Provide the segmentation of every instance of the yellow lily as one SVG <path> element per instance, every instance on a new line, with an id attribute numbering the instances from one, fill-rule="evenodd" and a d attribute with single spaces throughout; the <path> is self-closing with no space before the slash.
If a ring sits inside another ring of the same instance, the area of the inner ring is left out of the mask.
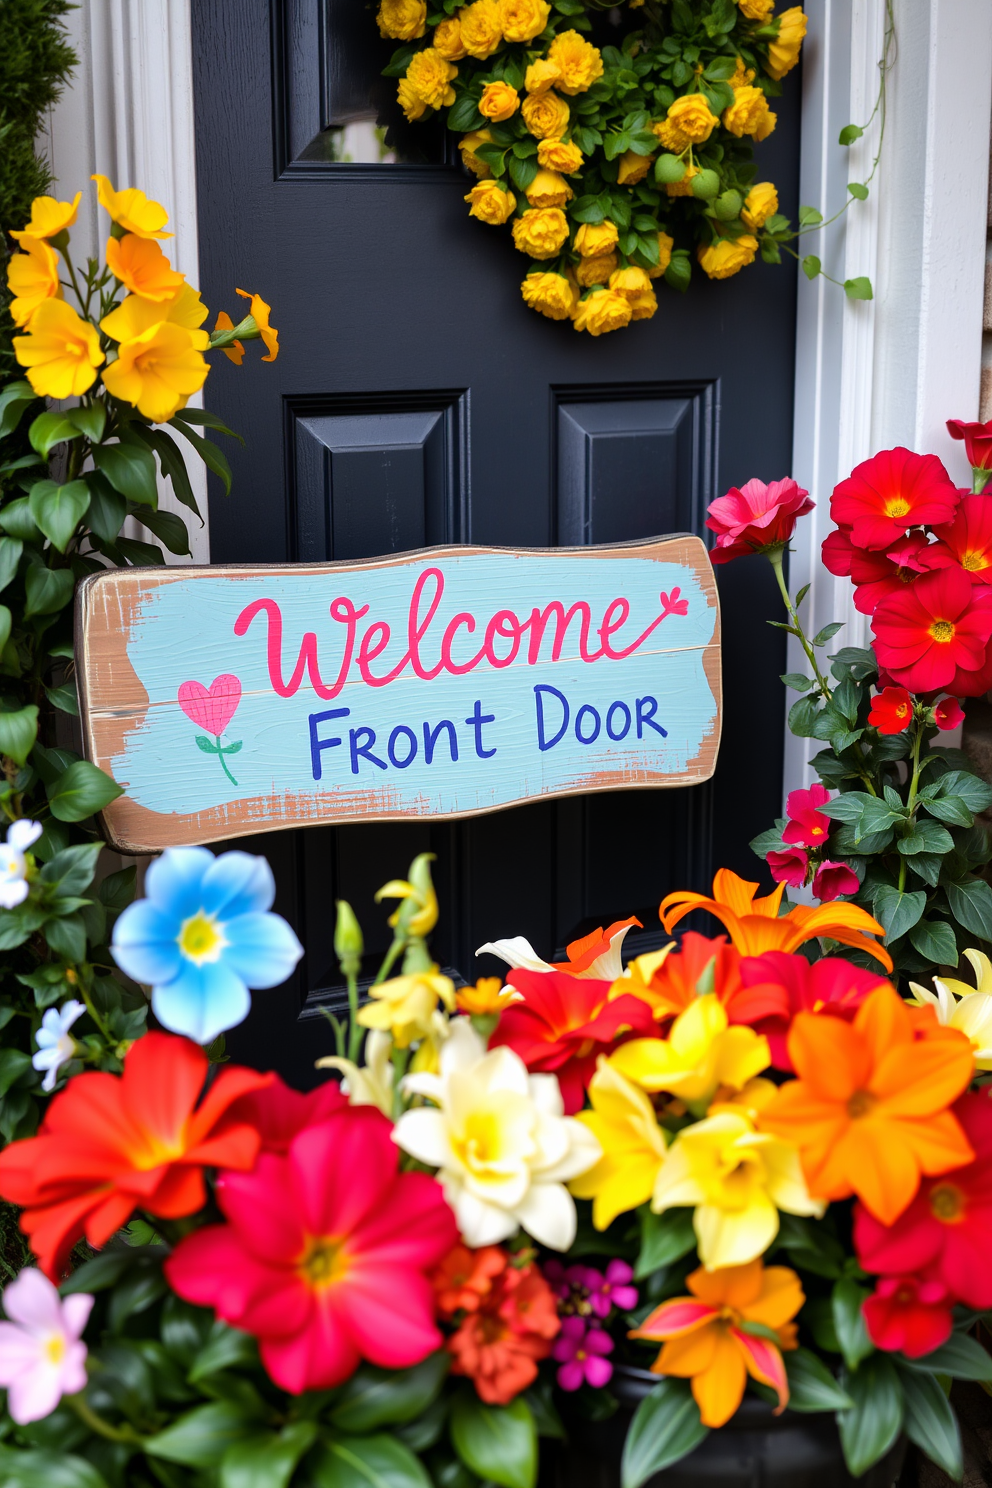
<path id="1" fill-rule="evenodd" d="M 431 879 L 429 865 L 434 860 L 435 854 L 419 854 L 410 867 L 410 876 L 408 880 L 391 880 L 376 893 L 374 901 L 378 903 L 385 899 L 399 899 L 401 903 L 387 922 L 395 929 L 402 920 L 405 928 L 410 935 L 420 938 L 426 937 L 435 927 L 439 914 L 437 896 Z"/>
<path id="2" fill-rule="evenodd" d="M 730 1027 L 726 1010 L 714 995 L 702 995 L 674 1020 L 668 1039 L 637 1039 L 623 1045 L 609 1059 L 614 1068 L 648 1092 L 667 1091 L 698 1110 L 704 1110 L 719 1086 L 739 1090 L 770 1063 L 770 1049 L 766 1038 L 745 1025 Z"/>
<path id="3" fill-rule="evenodd" d="M 992 963 L 986 955 L 970 947 L 963 952 L 974 970 L 976 981 L 975 988 L 964 982 L 948 978 L 933 978 L 934 992 L 912 981 L 909 986 L 914 995 L 911 1002 L 917 1005 L 933 1007 L 940 1024 L 960 1030 L 972 1042 L 976 1068 L 986 1071 L 992 1070 Z"/>
<path id="4" fill-rule="evenodd" d="M 619 1214 L 633 1210 L 650 1199 L 666 1155 L 666 1134 L 658 1124 L 651 1102 L 643 1091 L 626 1079 L 604 1056 L 600 1056 L 597 1068 L 588 1088 L 593 1109 L 581 1111 L 577 1117 L 597 1138 L 603 1154 L 595 1166 L 571 1181 L 568 1188 L 575 1198 L 593 1198 L 593 1224 L 603 1231 Z"/>
<path id="5" fill-rule="evenodd" d="M 439 1000 L 450 1013 L 455 1007 L 454 985 L 450 978 L 438 973 L 434 965 L 430 970 L 401 976 L 370 988 L 370 996 L 373 1000 L 359 1011 L 357 1021 L 363 1027 L 390 1032 L 397 1048 L 406 1048 L 418 1040 L 432 1038 L 437 1033 L 434 1018 Z"/>
<path id="6" fill-rule="evenodd" d="M 376 1030 L 369 1033 L 365 1048 L 365 1065 L 360 1067 L 355 1062 L 339 1056 L 326 1056 L 316 1061 L 315 1068 L 332 1068 L 341 1071 L 344 1077 L 340 1086 L 352 1106 L 373 1105 L 391 1119 L 393 1110 L 393 1086 L 394 1070 L 390 1059 L 391 1039 L 388 1033 Z"/>
<path id="7" fill-rule="evenodd" d="M 470 1016 L 490 1016 L 497 1015 L 514 1002 L 523 1001 L 523 994 L 510 986 L 503 987 L 499 977 L 484 977 L 478 979 L 475 986 L 464 986 L 456 992 L 456 1004 L 459 1011 Z"/>
<path id="8" fill-rule="evenodd" d="M 788 1141 L 758 1132 L 746 1112 L 725 1109 L 679 1132 L 657 1177 L 651 1208 L 658 1213 L 672 1207 L 695 1206 L 693 1221 L 700 1259 L 708 1270 L 744 1264 L 763 1254 L 779 1230 L 779 1210 L 798 1215 L 822 1215 L 826 1204 L 810 1199 L 796 1146 Z"/>

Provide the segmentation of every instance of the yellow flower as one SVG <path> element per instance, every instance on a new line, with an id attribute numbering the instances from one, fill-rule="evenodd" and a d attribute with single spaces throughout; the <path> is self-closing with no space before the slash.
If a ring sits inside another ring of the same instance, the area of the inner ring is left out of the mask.
<path id="1" fill-rule="evenodd" d="M 160 320 L 135 336 L 121 341 L 118 347 L 118 357 L 103 370 L 103 383 L 112 395 L 137 407 L 140 413 L 154 423 L 167 422 L 192 394 L 201 388 L 210 369 L 194 339 L 205 333 L 190 331 L 172 322 Z M 107 316 L 101 325 L 106 330 Z"/>
<path id="2" fill-rule="evenodd" d="M 774 9 L 775 0 L 737 0 L 742 15 L 748 19 L 760 22 L 766 21 L 771 15 Z"/>
<path id="3" fill-rule="evenodd" d="M 108 240 L 106 251 L 107 266 L 118 280 L 129 290 L 148 299 L 161 302 L 173 299 L 184 282 L 184 277 L 172 269 L 168 260 L 156 241 L 127 233 L 122 239 L 112 237 Z"/>
<path id="4" fill-rule="evenodd" d="M 431 877 L 429 864 L 434 860 L 434 854 L 426 853 L 417 856 L 410 865 L 408 880 L 391 880 L 379 889 L 375 896 L 375 903 L 381 903 L 383 899 L 396 899 L 401 902 L 387 922 L 395 930 L 401 923 L 407 934 L 421 938 L 429 935 L 437 923 L 439 911 L 436 893 Z"/>
<path id="5" fill-rule="evenodd" d="M 658 307 L 657 298 L 653 288 L 649 288 L 638 295 L 628 300 L 631 306 L 631 320 L 635 321 L 643 319 L 651 319 L 656 312 Z"/>
<path id="6" fill-rule="evenodd" d="M 479 145 L 491 143 L 492 137 L 488 129 L 469 132 L 459 142 L 458 147 L 461 153 L 463 163 L 467 169 L 480 178 L 489 178 L 493 174 L 488 164 L 474 153 Z"/>
<path id="7" fill-rule="evenodd" d="M 674 245 L 674 239 L 668 234 L 663 231 L 658 231 L 659 259 L 658 264 L 646 270 L 649 279 L 654 279 L 663 275 L 669 266 Z"/>
<path id="8" fill-rule="evenodd" d="M 244 345 L 240 340 L 236 340 L 231 345 L 220 348 L 225 356 L 237 366 L 242 364 L 244 356 Z M 228 313 L 222 310 L 218 312 L 214 330 L 233 330 L 233 323 Z"/>
<path id="9" fill-rule="evenodd" d="M 577 280 L 580 286 L 587 288 L 600 284 L 607 284 L 611 276 L 618 267 L 619 259 L 615 253 L 607 253 L 588 257 L 582 257 L 575 271 Z"/>
<path id="10" fill-rule="evenodd" d="M 770 181 L 754 184 L 748 193 L 741 215 L 745 225 L 756 231 L 760 229 L 768 219 L 778 211 L 779 203 L 776 187 Z"/>
<path id="11" fill-rule="evenodd" d="M 82 395 L 96 380 L 96 369 L 105 360 L 96 329 L 62 300 L 49 297 L 35 309 L 27 335 L 14 337 L 13 345 L 17 362 L 28 369 L 27 378 L 36 394 L 59 399 Z"/>
<path id="12" fill-rule="evenodd" d="M 513 193 L 493 181 L 479 181 L 463 199 L 471 204 L 469 215 L 491 225 L 500 225 L 506 222 L 516 208 L 516 199 Z"/>
<path id="13" fill-rule="evenodd" d="M 611 1058 L 617 1070 L 650 1092 L 665 1091 L 683 1100 L 693 1109 L 704 1110 L 718 1087 L 725 1086 L 738 1090 L 770 1064 L 770 1049 L 766 1038 L 745 1025 L 730 1027 L 726 1010 L 714 995 L 699 996 L 674 1020 L 668 1039 L 636 1039 L 621 1046 Z"/>
<path id="14" fill-rule="evenodd" d="M 562 75 L 561 69 L 556 63 L 545 58 L 541 58 L 529 65 L 525 75 L 525 89 L 529 94 L 540 95 L 545 93 L 560 82 Z"/>
<path id="15" fill-rule="evenodd" d="M 175 298 L 158 307 L 157 319 L 164 318 L 170 322 L 184 326 L 187 330 L 196 331 L 208 317 L 208 308 L 203 304 L 199 291 L 185 282 Z"/>
<path id="16" fill-rule="evenodd" d="M 388 1033 L 373 1029 L 367 1036 L 364 1053 L 365 1063 L 361 1068 L 350 1060 L 337 1056 L 325 1056 L 315 1062 L 315 1068 L 334 1068 L 344 1073 L 341 1088 L 353 1106 L 373 1105 L 390 1119 L 393 1112 L 393 1085 L 394 1071 L 390 1058 L 392 1041 Z"/>
<path id="17" fill-rule="evenodd" d="M 976 988 L 955 979 L 933 977 L 934 992 L 911 981 L 910 987 L 914 995 L 912 1002 L 919 1006 L 932 1006 L 941 1024 L 958 1030 L 971 1040 L 977 1069 L 985 1071 L 992 1070 L 992 963 L 986 955 L 970 947 L 963 952 L 975 972 Z"/>
<path id="18" fill-rule="evenodd" d="M 451 82 L 458 74 L 458 68 L 446 60 L 434 48 L 426 48 L 416 53 L 410 61 L 404 80 L 427 108 L 438 109 L 443 105 L 447 106 L 454 102 L 455 95 Z"/>
<path id="19" fill-rule="evenodd" d="M 425 0 L 382 0 L 376 18 L 381 37 L 407 41 L 422 37 L 425 33 L 427 8 Z"/>
<path id="20" fill-rule="evenodd" d="M 541 168 L 525 192 L 528 202 L 535 207 L 563 207 L 575 194 L 562 176 L 553 171 Z"/>
<path id="21" fill-rule="evenodd" d="M 449 978 L 438 973 L 435 966 L 431 971 L 403 975 L 370 988 L 370 997 L 374 1000 L 358 1011 L 357 1022 L 364 1027 L 389 1032 L 398 1048 L 407 1048 L 413 1042 L 434 1036 L 436 1029 L 434 1018 L 440 1000 L 449 1013 L 455 1006 L 454 985 Z"/>
<path id="22" fill-rule="evenodd" d="M 488 1016 L 497 1015 L 513 1003 L 523 1000 L 523 995 L 510 986 L 503 987 L 499 977 L 484 977 L 478 979 L 474 987 L 466 986 L 456 991 L 456 1006 L 459 1012 L 472 1016 Z"/>
<path id="23" fill-rule="evenodd" d="M 573 321 L 574 328 L 578 331 L 588 331 L 593 337 L 629 325 L 632 313 L 630 303 L 622 296 L 605 289 L 595 289 L 577 305 Z"/>
<path id="24" fill-rule="evenodd" d="M 452 61 L 463 60 L 468 54 L 461 36 L 461 25 L 458 17 L 451 17 L 440 22 L 434 31 L 433 46 L 445 60 Z"/>
<path id="25" fill-rule="evenodd" d="M 744 66 L 743 58 L 737 57 L 736 61 L 735 72 L 728 81 L 731 88 L 735 89 L 751 83 L 755 76 L 755 70 Z"/>
<path id="26" fill-rule="evenodd" d="M 144 192 L 136 188 L 127 188 L 116 192 L 107 177 L 98 174 L 91 177 L 97 184 L 98 200 L 114 221 L 123 231 L 144 238 L 163 239 L 174 235 L 163 230 L 168 218 L 167 210 L 158 203 L 149 199 Z"/>
<path id="27" fill-rule="evenodd" d="M 495 123 L 504 121 L 512 116 L 519 108 L 519 95 L 516 89 L 501 80 L 487 84 L 484 88 L 478 106 L 479 112 L 486 118 Z"/>
<path id="28" fill-rule="evenodd" d="M 611 276 L 609 282 L 609 288 L 632 301 L 642 294 L 651 292 L 651 284 L 647 274 L 639 267 L 632 265 L 617 269 Z"/>
<path id="29" fill-rule="evenodd" d="M 33 199 L 31 219 L 22 230 L 10 230 L 9 236 L 20 242 L 27 237 L 37 240 L 44 240 L 57 236 L 75 223 L 82 193 L 78 192 L 72 202 L 60 202 L 49 196 L 40 196 Z"/>
<path id="30" fill-rule="evenodd" d="M 752 1120 L 743 1112 L 724 1110 L 682 1130 L 671 1147 L 655 1185 L 651 1209 L 661 1213 L 669 1208 L 694 1206 L 693 1220 L 700 1260 L 709 1271 L 745 1263 L 764 1253 L 779 1231 L 779 1210 L 800 1216 L 821 1216 L 826 1205 L 810 1198 L 795 1144 L 756 1131 Z"/>
<path id="31" fill-rule="evenodd" d="M 618 179 L 618 185 L 633 185 L 639 183 L 647 174 L 654 156 L 639 155 L 632 150 L 627 150 L 620 158 L 619 162 Z"/>
<path id="32" fill-rule="evenodd" d="M 658 1124 L 650 1099 L 601 1056 L 589 1087 L 592 1109 L 583 1111 L 577 1117 L 597 1138 L 603 1154 L 596 1165 L 568 1185 L 574 1198 L 593 1198 L 593 1224 L 599 1230 L 605 1230 L 619 1214 L 633 1210 L 650 1199 L 666 1156 L 666 1135 Z"/>
<path id="33" fill-rule="evenodd" d="M 257 294 L 236 289 L 237 295 L 250 300 L 250 306 L 248 319 L 253 320 L 258 335 L 263 341 L 269 354 L 260 359 L 265 362 L 274 362 L 278 354 L 278 331 L 269 322 L 271 307 Z M 243 332 L 247 339 L 253 339 L 252 328 L 247 326 Z"/>
<path id="34" fill-rule="evenodd" d="M 690 144 L 704 143 L 720 121 L 713 113 L 704 95 L 699 92 L 677 98 L 668 109 L 666 119 L 653 126 L 653 131 L 667 150 L 680 153 Z"/>
<path id="35" fill-rule="evenodd" d="M 504 38 L 508 42 L 529 42 L 541 33 L 548 24 L 551 8 L 547 0 L 499 0 L 500 20 Z"/>
<path id="36" fill-rule="evenodd" d="M 199 350 L 205 350 L 209 343 L 209 334 L 198 329 L 208 314 L 207 308 L 203 305 L 198 292 L 188 285 L 184 285 L 179 295 L 172 302 L 158 303 L 136 295 L 130 295 L 100 322 L 101 329 L 114 340 L 121 342 L 133 339 L 157 324 L 165 322 L 182 327 L 192 334 L 192 344 Z"/>
<path id="37" fill-rule="evenodd" d="M 700 167 L 694 164 L 687 164 L 684 177 L 678 182 L 666 184 L 666 193 L 671 197 L 692 195 L 691 181 L 695 175 L 699 173 Z"/>
<path id="38" fill-rule="evenodd" d="M 569 231 L 567 219 L 560 208 L 532 209 L 524 212 L 513 225 L 513 236 L 515 245 L 519 251 L 529 254 L 533 259 L 542 260 L 556 256 L 568 239 Z"/>
<path id="39" fill-rule="evenodd" d="M 762 142 L 774 132 L 777 124 L 777 115 L 766 106 L 754 132 L 754 137 L 757 142 Z"/>
<path id="40" fill-rule="evenodd" d="M 744 267 L 752 264 L 758 249 L 758 242 L 753 236 L 743 235 L 735 240 L 723 239 L 715 244 L 707 246 L 700 245 L 698 252 L 698 259 L 705 273 L 712 279 L 725 279 L 731 277 Z"/>
<path id="41" fill-rule="evenodd" d="M 549 91 L 542 93 L 529 93 L 522 105 L 522 115 L 529 133 L 538 139 L 553 138 L 562 138 L 568 126 L 570 117 L 569 105 L 556 92 Z"/>
<path id="42" fill-rule="evenodd" d="M 399 82 L 397 88 L 397 100 L 407 120 L 412 123 L 422 117 L 426 111 L 426 104 L 414 85 L 408 78 L 404 77 Z"/>
<path id="43" fill-rule="evenodd" d="M 574 245 L 576 251 L 583 257 L 597 257 L 610 252 L 618 245 L 619 235 L 616 224 L 609 220 L 598 224 L 586 223 L 581 225 L 576 234 Z"/>
<path id="44" fill-rule="evenodd" d="M 502 29 L 498 0 L 475 0 L 460 12 L 461 38 L 468 54 L 479 60 L 487 59 L 502 42 Z"/>
<path id="45" fill-rule="evenodd" d="M 578 172 L 584 164 L 584 157 L 578 146 L 573 143 L 555 139 L 542 139 L 538 145 L 537 158 L 540 166 L 566 174 L 572 174 Z"/>
<path id="46" fill-rule="evenodd" d="M 756 135 L 769 112 L 766 98 L 761 89 L 750 85 L 734 89 L 734 101 L 724 112 L 722 116 L 724 127 L 731 133 L 740 138 L 746 135 Z"/>
<path id="47" fill-rule="evenodd" d="M 564 94 L 573 95 L 584 92 L 603 75 L 604 68 L 600 51 L 587 41 L 575 29 L 560 33 L 554 40 L 548 51 L 548 59 L 560 69 L 562 79 L 557 85 Z"/>
<path id="48" fill-rule="evenodd" d="M 7 283 L 13 298 L 10 305 L 10 313 L 16 326 L 25 328 L 39 305 L 50 299 L 62 299 L 63 293 L 59 278 L 58 256 L 46 241 L 21 235 L 22 252 L 11 255 L 7 270 Z"/>
<path id="49" fill-rule="evenodd" d="M 807 28 L 807 18 L 800 7 L 794 7 L 783 12 L 779 19 L 778 37 L 769 44 L 766 72 L 775 80 L 779 80 L 796 65 Z"/>
<path id="50" fill-rule="evenodd" d="M 578 296 L 574 285 L 565 275 L 549 272 L 541 272 L 528 275 L 522 283 L 521 290 L 524 301 L 531 308 L 553 320 L 566 320 L 571 318 Z"/>

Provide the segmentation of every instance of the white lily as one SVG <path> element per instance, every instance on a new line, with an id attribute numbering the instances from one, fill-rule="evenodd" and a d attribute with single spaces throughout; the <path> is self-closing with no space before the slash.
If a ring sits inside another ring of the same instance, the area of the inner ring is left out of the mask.
<path id="1" fill-rule="evenodd" d="M 593 1133 L 576 1119 L 566 1117 L 556 1075 L 529 1073 L 519 1056 L 504 1046 L 488 1052 L 466 1017 L 451 1021 L 449 1037 L 440 1051 L 440 1073 L 407 1075 L 403 1090 L 429 1099 L 437 1106 L 408 1109 L 396 1123 L 392 1140 L 418 1160 L 434 1168 L 466 1243 L 473 1247 L 500 1243 L 522 1226 L 538 1242 L 561 1252 L 570 1246 L 577 1230 L 575 1205 L 564 1184 L 598 1162 L 602 1148 Z"/>
<path id="2" fill-rule="evenodd" d="M 0 843 L 0 907 L 13 909 L 23 902 L 28 894 L 26 851 L 41 837 L 43 829 L 40 823 L 27 819 L 21 819 L 12 823 L 8 829 L 5 843 Z"/>
<path id="3" fill-rule="evenodd" d="M 976 988 L 955 979 L 933 978 L 933 991 L 917 983 L 910 983 L 914 1004 L 933 1007 L 940 1024 L 957 1029 L 966 1035 L 972 1043 L 977 1069 L 992 1070 L 992 963 L 987 955 L 969 947 L 963 953 L 975 972 Z"/>
<path id="4" fill-rule="evenodd" d="M 486 953 L 493 954 L 507 963 L 511 968 L 542 972 L 557 969 L 539 957 L 525 937 L 518 936 L 484 944 L 476 952 L 477 956 Z M 610 935 L 605 949 L 585 969 L 568 973 L 582 979 L 593 979 L 614 981 L 623 974 L 622 945 L 632 923 L 625 923 L 618 928 L 608 927 L 615 932 Z M 507 977 L 507 985 L 511 984 L 513 978 Z"/>
<path id="5" fill-rule="evenodd" d="M 393 1085 L 394 1071 L 390 1058 L 392 1039 L 388 1032 L 373 1029 L 366 1037 L 364 1066 L 358 1066 L 354 1061 L 338 1056 L 327 1056 L 316 1061 L 316 1068 L 333 1068 L 341 1071 L 344 1077 L 341 1083 L 342 1092 L 348 1096 L 350 1104 L 355 1106 L 370 1105 L 377 1107 L 385 1116 L 391 1118 L 393 1107 Z"/>

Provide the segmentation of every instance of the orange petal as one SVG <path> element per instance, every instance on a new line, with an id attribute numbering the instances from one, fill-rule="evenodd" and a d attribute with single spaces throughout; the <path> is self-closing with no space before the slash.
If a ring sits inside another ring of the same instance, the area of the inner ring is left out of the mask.
<path id="1" fill-rule="evenodd" d="M 776 1390 L 779 1403 L 776 1414 L 785 1409 L 789 1398 L 788 1380 L 782 1356 L 775 1344 L 766 1339 L 734 1329 L 733 1337 L 741 1351 L 748 1373 L 759 1382 Z"/>
<path id="2" fill-rule="evenodd" d="M 911 1140 L 907 1140 L 904 1123 L 872 1118 L 852 1123 L 850 1132 L 837 1155 L 843 1161 L 853 1189 L 880 1223 L 891 1226 L 916 1195 L 920 1179 L 920 1165 Z"/>
<path id="3" fill-rule="evenodd" d="M 925 1117 L 947 1108 L 967 1087 L 974 1071 L 974 1056 L 970 1042 L 962 1035 L 959 1042 L 942 1039 L 925 1040 L 893 1048 L 883 1056 L 871 1079 L 869 1088 L 884 1104 L 886 1116 Z"/>
<path id="4" fill-rule="evenodd" d="M 866 1088 L 872 1071 L 870 1052 L 857 1029 L 843 1020 L 826 1014 L 799 1012 L 794 1018 L 788 1039 L 788 1051 L 802 1084 L 808 1087 L 809 1094 L 827 1102 L 846 1103 L 856 1091 Z"/>
<path id="5" fill-rule="evenodd" d="M 702 1423 L 710 1427 L 721 1427 L 741 1404 L 746 1383 L 746 1368 L 742 1351 L 726 1329 L 721 1328 L 716 1339 L 716 1346 L 710 1366 L 692 1378 L 692 1393 L 699 1407 Z"/>
<path id="6" fill-rule="evenodd" d="M 719 869 L 714 876 L 713 885 L 713 896 L 721 904 L 726 906 L 738 917 L 752 913 L 756 893 L 759 887 L 758 882 L 750 882 L 743 879 L 729 869 Z"/>
<path id="7" fill-rule="evenodd" d="M 761 1293 L 762 1283 L 762 1263 L 759 1258 L 742 1265 L 721 1268 L 712 1272 L 700 1267 L 689 1276 L 686 1283 L 692 1293 L 701 1300 L 717 1308 L 727 1305 L 739 1310 L 756 1301 Z"/>
<path id="8" fill-rule="evenodd" d="M 900 1128 L 911 1142 L 922 1171 L 929 1176 L 934 1176 L 974 1161 L 974 1155 L 966 1136 L 953 1112 L 947 1111 L 919 1121 L 903 1120 L 899 1122 Z"/>
<path id="9" fill-rule="evenodd" d="M 769 1266 L 763 1272 L 761 1293 L 756 1300 L 740 1307 L 740 1311 L 748 1321 L 758 1322 L 777 1329 L 791 1320 L 801 1308 L 806 1299 L 798 1276 L 790 1267 Z"/>
<path id="10" fill-rule="evenodd" d="M 638 1328 L 629 1332 L 628 1337 L 643 1338 L 654 1341 L 664 1341 L 697 1330 L 713 1321 L 717 1314 L 714 1308 L 706 1303 L 687 1297 L 680 1297 L 664 1303 L 648 1316 Z"/>
<path id="11" fill-rule="evenodd" d="M 854 1026 L 863 1037 L 870 1052 L 872 1064 L 877 1065 L 885 1053 L 901 1045 L 911 1044 L 914 1038 L 912 1022 L 906 1004 L 890 984 L 883 984 L 870 993 L 855 1015 Z"/>
<path id="12" fill-rule="evenodd" d="M 685 891 L 676 891 L 665 896 L 659 907 L 659 916 L 666 930 L 670 932 L 673 926 L 694 909 L 705 909 L 722 919 L 720 908 L 713 899 L 701 894 Z"/>
<path id="13" fill-rule="evenodd" d="M 668 1374 L 683 1378 L 690 1377 L 709 1368 L 715 1358 L 719 1342 L 724 1332 L 723 1325 L 713 1323 L 708 1326 L 666 1342 L 656 1363 L 656 1372 Z"/>

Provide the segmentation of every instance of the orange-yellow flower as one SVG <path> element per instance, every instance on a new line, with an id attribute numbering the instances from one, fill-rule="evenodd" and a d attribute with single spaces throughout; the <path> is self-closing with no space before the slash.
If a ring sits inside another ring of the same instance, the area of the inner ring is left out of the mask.
<path id="1" fill-rule="evenodd" d="M 177 295 L 184 282 L 183 275 L 173 270 L 168 260 L 156 241 L 129 233 L 120 239 L 110 237 L 106 247 L 106 259 L 108 267 L 114 275 L 128 290 L 150 300 L 158 302 L 169 301 Z"/>
<path id="2" fill-rule="evenodd" d="M 171 238 L 173 234 L 163 231 L 168 215 L 166 209 L 158 203 L 149 199 L 144 192 L 136 188 L 129 188 L 116 191 L 106 176 L 96 174 L 91 177 L 97 184 L 98 200 L 116 224 L 126 233 L 131 233 L 143 238 L 158 239 Z"/>
<path id="3" fill-rule="evenodd" d="M 26 236 L 35 239 L 48 239 L 56 236 L 75 223 L 82 193 L 78 192 L 72 202 L 60 202 L 50 196 L 40 196 L 33 199 L 31 219 L 22 230 L 10 230 L 9 236 L 21 242 Z"/>
<path id="4" fill-rule="evenodd" d="M 97 378 L 96 368 L 105 360 L 96 329 L 63 300 L 51 298 L 38 305 L 32 316 L 28 334 L 12 338 L 17 362 L 28 369 L 27 378 L 37 395 L 61 399 L 83 394 Z"/>
<path id="5" fill-rule="evenodd" d="M 887 982 L 868 995 L 851 1024 L 827 1013 L 797 1013 L 789 1035 L 788 1051 L 799 1078 L 784 1085 L 759 1118 L 760 1127 L 797 1144 L 811 1194 L 830 1201 L 856 1194 L 881 1224 L 892 1225 L 914 1198 L 922 1175 L 934 1176 L 971 1162 L 974 1156 L 959 1122 L 948 1107 L 967 1088 L 975 1067 L 972 1047 L 966 1036 L 911 1011 Z"/>
<path id="6" fill-rule="evenodd" d="M 513 1003 L 523 1001 L 523 994 L 508 986 L 504 988 L 499 977 L 484 977 L 477 980 L 476 986 L 465 986 L 456 991 L 455 1000 L 458 1011 L 465 1014 L 477 1016 L 486 1016 L 498 1014 Z"/>
<path id="7" fill-rule="evenodd" d="M 273 362 L 278 354 L 278 331 L 270 326 L 269 319 L 271 308 L 259 295 L 238 289 L 235 292 L 240 296 L 250 300 L 249 318 L 254 320 L 258 333 L 263 341 L 269 354 L 261 358 L 262 361 Z"/>
<path id="8" fill-rule="evenodd" d="M 701 1268 L 689 1275 L 686 1283 L 692 1295 L 666 1301 L 628 1336 L 665 1342 L 651 1370 L 656 1373 L 691 1379 L 691 1388 L 704 1426 L 722 1427 L 738 1407 L 744 1394 L 747 1375 L 777 1391 L 779 1403 L 776 1415 L 786 1408 L 790 1394 L 781 1351 L 797 1348 L 795 1316 L 806 1300 L 797 1274 L 789 1268 L 776 1266 L 764 1268 L 760 1259 L 712 1272 Z M 749 1322 L 775 1331 L 777 1341 L 744 1330 Z"/>
<path id="9" fill-rule="evenodd" d="M 772 949 L 790 953 L 809 940 L 822 936 L 867 953 L 891 971 L 893 964 L 888 952 L 868 936 L 884 934 L 883 927 L 858 905 L 837 902 L 816 906 L 797 905 L 784 915 L 778 915 L 785 884 L 780 884 L 768 897 L 754 898 L 759 884 L 745 881 L 726 868 L 715 874 L 712 897 L 686 891 L 669 893 L 660 905 L 659 915 L 667 932 L 694 909 L 706 909 L 724 924 L 734 945 L 745 956 L 756 956 Z"/>
<path id="10" fill-rule="evenodd" d="M 240 366 L 244 356 L 244 345 L 240 340 L 236 340 L 229 346 L 225 346 L 221 348 L 225 356 L 236 365 Z M 214 330 L 233 330 L 233 323 L 228 313 L 222 310 L 218 312 Z"/>
<path id="11" fill-rule="evenodd" d="M 106 334 L 119 341 L 118 356 L 104 371 L 102 380 L 110 393 L 133 405 L 152 422 L 166 422 L 205 381 L 209 368 L 202 352 L 208 342 L 208 334 L 166 318 L 169 307 L 132 295 L 100 322 Z"/>
<path id="12" fill-rule="evenodd" d="M 25 327 L 40 304 L 49 299 L 62 299 L 63 293 L 60 282 L 57 255 L 44 240 L 21 236 L 22 252 L 12 255 L 7 268 L 7 282 L 13 297 L 10 306 L 10 312 L 16 326 Z"/>

